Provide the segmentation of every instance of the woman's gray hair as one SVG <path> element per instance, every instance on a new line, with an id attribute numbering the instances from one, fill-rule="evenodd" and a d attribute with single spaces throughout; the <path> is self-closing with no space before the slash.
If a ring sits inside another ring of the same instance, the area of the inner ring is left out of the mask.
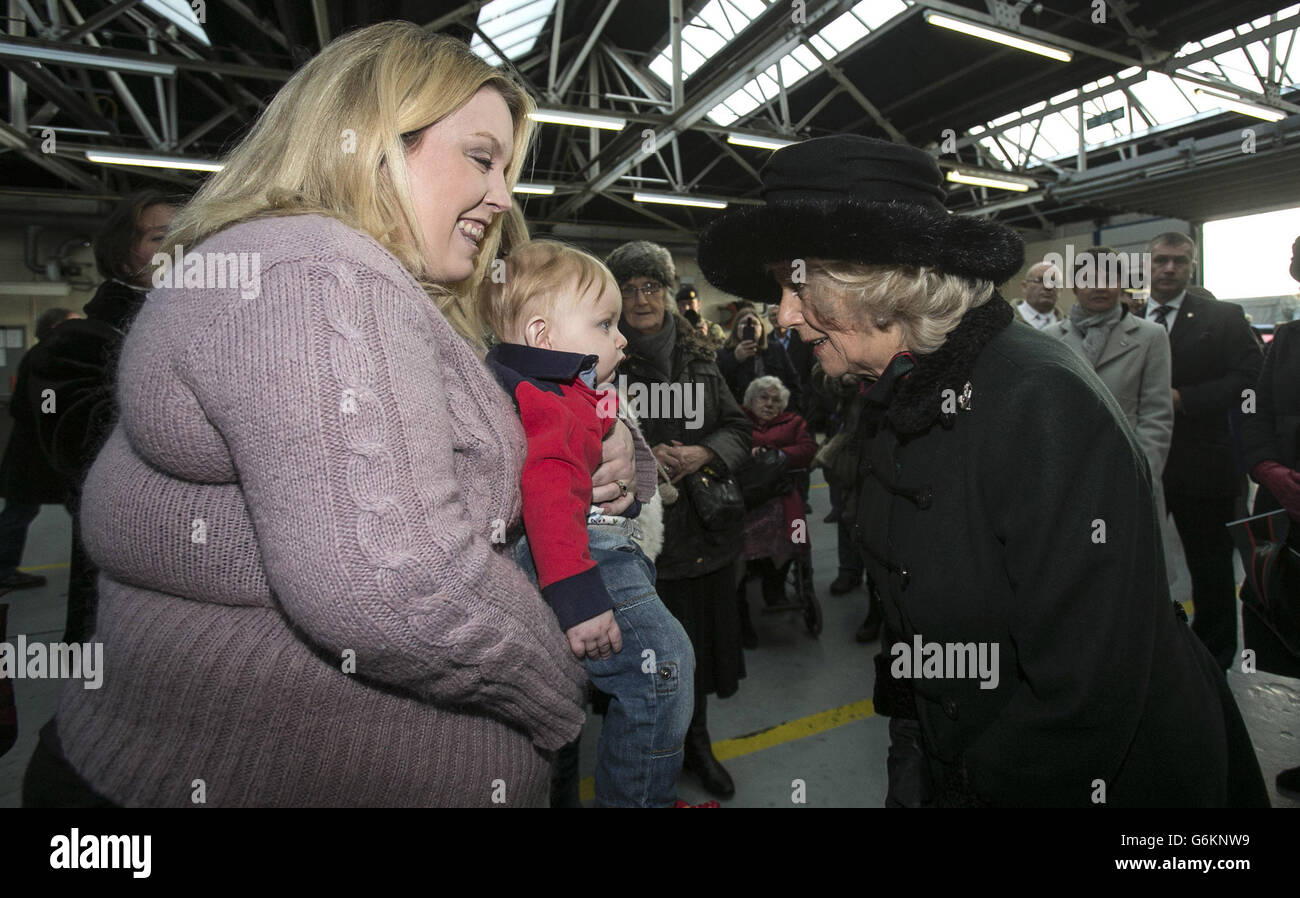
<path id="1" fill-rule="evenodd" d="M 785 410 L 788 404 L 791 393 L 777 376 L 767 375 L 753 379 L 745 390 L 743 405 L 747 408 L 754 410 L 753 403 L 759 393 L 774 388 L 779 391 L 781 410 Z"/>
<path id="2" fill-rule="evenodd" d="M 807 269 L 811 303 L 818 318 L 837 329 L 848 330 L 865 327 L 883 328 L 891 322 L 899 322 L 906 348 L 919 354 L 931 353 L 940 348 L 968 310 L 985 304 L 994 294 L 994 284 L 986 280 L 974 280 L 941 272 L 933 268 L 816 260 L 808 260 Z M 821 295 L 826 286 L 834 296 Z"/>

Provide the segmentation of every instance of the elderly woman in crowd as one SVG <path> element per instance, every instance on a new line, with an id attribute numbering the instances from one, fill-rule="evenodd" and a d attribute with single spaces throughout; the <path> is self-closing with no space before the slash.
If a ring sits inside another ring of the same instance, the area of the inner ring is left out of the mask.
<path id="1" fill-rule="evenodd" d="M 708 339 L 667 306 L 677 279 L 671 253 L 656 244 L 638 240 L 618 247 L 606 261 L 622 290 L 623 306 L 620 328 L 629 342 L 620 372 L 631 392 L 638 385 L 670 398 L 673 386 L 692 395 L 693 408 L 681 402 L 635 409 L 648 442 L 674 489 L 665 491 L 664 547 L 656 562 L 658 595 L 684 627 L 694 647 L 696 659 L 695 708 L 685 747 L 684 768 L 698 775 L 707 792 L 723 798 L 734 795 L 734 781 L 713 754 L 707 727 L 707 694 L 725 698 L 735 693 L 745 672 L 738 617 L 733 599 L 743 538 L 741 513 L 720 521 L 708 521 L 699 513 L 704 491 L 714 489 L 719 479 L 740 468 L 752 448 L 750 427 L 719 372 Z"/>
<path id="2" fill-rule="evenodd" d="M 198 253 L 247 253 L 261 269 L 255 284 L 157 289 L 134 321 L 119 365 L 120 418 L 84 485 L 82 515 L 86 548 L 102 569 L 97 639 L 104 644 L 104 687 L 91 691 L 71 683 L 26 778 L 31 803 L 146 805 L 543 805 L 554 751 L 579 733 L 586 678 L 548 606 L 513 561 L 525 443 L 517 414 L 482 362 L 484 330 L 472 297 L 492 261 L 530 137 L 528 94 L 457 40 L 393 21 L 343 35 L 295 73 L 228 161 L 179 215 L 165 244 Z M 609 503 L 633 480 L 643 501 L 654 493 L 653 458 L 633 466 L 630 434 L 618 424 L 592 499 Z M 356 134 L 354 152 L 338 149 L 345 128 Z"/>
<path id="3" fill-rule="evenodd" d="M 796 522 L 805 521 L 803 533 L 807 536 L 803 500 L 791 483 L 789 491 L 750 510 L 746 516 L 744 557 L 760 574 L 764 602 L 771 605 L 785 602 L 784 586 L 787 570 L 794 557 L 796 546 L 794 539 Z M 783 455 L 785 470 L 808 469 L 817 451 L 817 445 L 801 416 L 787 409 L 792 393 L 776 376 L 765 375 L 750 382 L 745 391 L 743 409 L 753 428 L 753 457 L 769 451 Z M 737 590 L 745 648 L 755 648 L 757 642 L 742 581 Z M 811 580 L 811 565 L 804 569 Z"/>
<path id="4" fill-rule="evenodd" d="M 1087 364 L 1060 342 L 1011 323 L 1015 312 L 993 289 L 1020 269 L 1024 248 L 1015 233 L 995 223 L 946 213 L 938 165 L 924 151 L 854 135 L 809 140 L 774 152 L 763 174 L 765 206 L 741 209 L 713 222 L 702 234 L 699 260 L 708 280 L 729 293 L 765 301 L 781 300 L 780 322 L 801 332 L 829 377 L 851 372 L 870 377 L 856 527 L 870 573 L 882 592 L 886 629 L 876 676 L 876 709 L 890 717 L 889 804 L 894 806 L 973 805 L 1255 805 L 1268 803 L 1250 741 L 1221 671 L 1184 622 L 1168 594 L 1150 472 L 1132 432 Z"/>
<path id="5" fill-rule="evenodd" d="M 770 339 L 757 312 L 752 305 L 746 303 L 739 308 L 726 341 L 717 353 L 717 364 L 737 400 L 741 400 L 754 379 L 767 375 L 775 375 L 791 392 L 790 405 L 798 409 L 801 396 L 800 381 L 784 348 L 776 339 Z"/>

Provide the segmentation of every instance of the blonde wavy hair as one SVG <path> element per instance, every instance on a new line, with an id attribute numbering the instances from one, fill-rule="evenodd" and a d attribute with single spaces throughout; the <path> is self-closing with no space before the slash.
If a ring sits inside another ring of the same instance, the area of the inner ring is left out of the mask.
<path id="1" fill-rule="evenodd" d="M 595 256 L 560 241 L 538 239 L 512 246 L 505 260 L 504 277 L 501 283 L 493 282 L 491 290 L 486 291 L 484 317 L 493 335 L 505 342 L 522 342 L 520 330 L 531 314 L 539 314 L 551 318 L 565 301 L 570 308 L 587 295 L 594 306 L 607 289 L 618 294 L 618 285 L 609 269 Z"/>
<path id="2" fill-rule="evenodd" d="M 175 217 L 166 245 L 182 244 L 188 250 L 214 234 L 240 222 L 269 217 L 314 214 L 329 216 L 376 239 L 412 273 L 455 329 L 477 348 L 484 345 L 484 326 L 474 297 L 497 255 L 505 216 L 497 216 L 484 234 L 473 275 L 457 284 L 438 284 L 429 279 L 426 244 L 414 210 L 405 153 L 417 146 L 425 129 L 461 108 L 484 86 L 500 92 L 513 118 L 513 156 L 504 176 L 509 189 L 516 184 L 532 138 L 532 100 L 511 76 L 487 64 L 458 39 L 428 32 L 409 22 L 375 23 L 334 40 L 290 78 L 224 164 Z"/>
<path id="3" fill-rule="evenodd" d="M 985 304 L 993 296 L 994 284 L 986 280 L 974 280 L 941 272 L 925 266 L 873 265 L 842 261 L 805 259 L 807 289 L 803 297 L 821 323 L 834 330 L 850 331 L 873 327 L 879 329 L 897 321 L 907 348 L 919 355 L 938 350 L 968 310 Z M 770 267 L 780 283 L 791 283 L 792 265 L 783 264 Z"/>

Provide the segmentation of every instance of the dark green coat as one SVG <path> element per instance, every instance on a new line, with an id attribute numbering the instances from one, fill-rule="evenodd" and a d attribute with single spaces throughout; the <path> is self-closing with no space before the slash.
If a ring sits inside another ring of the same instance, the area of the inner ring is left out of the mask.
<path id="1" fill-rule="evenodd" d="M 968 313 L 938 352 L 915 358 L 916 368 L 899 380 L 899 358 L 867 394 L 867 428 L 855 532 L 882 598 L 886 624 L 877 676 L 877 710 L 920 719 L 937 804 L 1091 806 L 1103 783 L 1106 805 L 1213 806 L 1268 803 L 1257 761 L 1223 675 L 1171 603 L 1147 464 L 1118 407 L 1089 367 L 1066 346 L 1013 319 L 1011 307 L 998 297 Z M 893 644 L 911 644 L 918 634 L 924 643 L 998 645 L 998 686 L 984 690 L 977 677 L 892 679 Z"/>
<path id="2" fill-rule="evenodd" d="M 714 347 L 681 317 L 674 314 L 677 335 L 671 363 L 672 379 L 666 383 L 702 386 L 703 404 L 700 428 L 689 428 L 686 417 L 653 416 L 638 410 L 642 432 L 650 446 L 677 440 L 686 445 L 702 445 L 716 452 L 725 474 L 738 468 L 750 456 L 752 433 L 750 424 L 733 397 L 716 364 Z M 664 507 L 664 549 L 655 562 L 659 580 L 677 580 L 698 577 L 734 563 L 743 548 L 743 515 L 737 515 L 734 527 L 724 531 L 707 531 L 695 514 L 683 482 L 679 480 L 680 496 L 675 503 Z M 629 347 L 627 359 L 620 365 L 619 374 L 626 377 L 627 391 L 632 394 L 637 383 L 648 387 L 666 381 Z"/>

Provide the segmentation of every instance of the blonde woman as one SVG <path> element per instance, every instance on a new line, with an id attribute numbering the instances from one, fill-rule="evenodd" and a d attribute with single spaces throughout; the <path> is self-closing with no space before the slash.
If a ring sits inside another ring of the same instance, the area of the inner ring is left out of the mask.
<path id="1" fill-rule="evenodd" d="M 548 607 L 511 559 L 520 511 L 519 480 L 525 445 L 518 417 L 483 365 L 482 329 L 471 295 L 493 258 L 530 137 L 527 95 L 457 41 L 394 21 L 352 32 L 332 43 L 288 82 L 226 165 L 179 215 L 169 241 L 204 259 L 238 257 L 261 274 L 254 282 L 154 290 L 125 342 L 119 373 L 120 421 L 86 481 L 82 514 L 86 546 L 103 571 L 98 629 L 105 653 L 102 689 L 68 688 L 27 779 L 28 792 L 50 801 L 128 805 L 539 805 L 546 801 L 550 753 L 579 733 L 585 677 Z M 655 486 L 652 460 L 637 484 L 629 434 L 621 427 L 595 477 L 595 502 L 610 502 L 632 483 L 646 500 Z"/>
<path id="2" fill-rule="evenodd" d="M 1268 803 L 1252 745 L 1223 676 L 1169 598 L 1148 464 L 1120 411 L 1086 363 L 1061 343 L 1013 321 L 1014 311 L 993 289 L 1022 266 L 1021 238 L 995 222 L 951 215 L 944 209 L 940 172 L 933 158 L 919 149 L 853 136 L 815 139 L 774 152 L 764 172 L 764 207 L 748 207 L 713 222 L 701 236 L 699 266 L 714 285 L 734 295 L 781 303 L 780 325 L 798 329 L 829 378 L 851 373 L 875 380 L 865 395 L 862 465 L 855 500 L 855 529 L 870 576 L 881 592 L 885 623 L 876 675 L 876 711 L 890 717 L 889 804 L 895 806 L 965 805 L 1182 806 L 1258 805 Z"/>

